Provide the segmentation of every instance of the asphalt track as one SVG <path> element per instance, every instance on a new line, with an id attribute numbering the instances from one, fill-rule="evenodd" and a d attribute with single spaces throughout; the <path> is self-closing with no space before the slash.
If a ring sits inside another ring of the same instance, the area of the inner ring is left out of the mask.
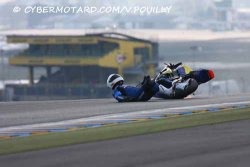
<path id="1" fill-rule="evenodd" d="M 96 166 L 112 166 L 116 167 L 123 166 L 139 166 L 143 167 L 152 166 L 156 167 L 167 166 L 218 166 L 222 167 L 249 166 L 250 162 L 250 120 L 245 120 L 221 124 L 192 128 L 180 129 L 172 131 L 113 140 L 100 142 L 83 144 L 64 147 L 17 154 L 4 156 L 0 156 L 0 166 L 6 166 L 10 167 L 19 166 L 46 166 L 50 167 L 63 166 L 85 166 L 89 167 Z M 174 107 L 186 107 L 202 105 L 250 101 L 250 94 L 233 96 L 205 98 L 194 98 L 182 100 L 164 100 L 154 99 L 145 103 L 117 103 L 112 99 L 65 101 L 23 102 L 14 102 L 0 103 L 0 127 L 6 127 L 16 125 L 56 121 L 102 115 L 118 113 L 125 113 L 146 110 L 150 110 Z"/>
<path id="2" fill-rule="evenodd" d="M 222 167 L 249 167 L 250 161 L 250 133 L 249 129 L 250 125 L 250 120 L 246 120 L 242 121 L 238 121 L 221 124 L 182 129 L 159 133 L 132 137 L 100 142 L 83 144 L 45 150 L 9 155 L 0 157 L 0 162 L 1 166 L 12 167 L 17 167 L 21 166 L 32 167 L 40 166 L 47 167 L 69 166 L 74 167 L 82 166 L 91 167 L 105 166 L 112 167 L 131 167 L 135 166 L 140 167 L 164 167 L 168 166 L 175 167 L 195 167 L 193 166 L 206 167 L 215 166 Z"/>
<path id="3" fill-rule="evenodd" d="M 39 123 L 43 123 L 52 122 L 75 119 L 96 116 L 119 113 L 126 113 L 138 111 L 147 110 L 161 109 L 175 107 L 182 107 L 200 105 L 215 104 L 235 102 L 239 102 L 250 101 L 250 94 L 242 94 L 242 95 L 222 97 L 196 97 L 188 99 L 180 100 L 169 100 L 153 99 L 149 102 L 127 103 L 118 103 L 113 99 L 89 99 L 69 101 L 51 101 L 29 102 L 6 102 L 0 103 L 0 127 L 6 127 L 20 125 L 25 125 Z"/>

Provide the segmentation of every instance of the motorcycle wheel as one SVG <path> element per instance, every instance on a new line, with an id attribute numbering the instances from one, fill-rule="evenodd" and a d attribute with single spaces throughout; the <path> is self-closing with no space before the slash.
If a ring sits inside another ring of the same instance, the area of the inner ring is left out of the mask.
<path id="1" fill-rule="evenodd" d="M 173 98 L 178 99 L 182 99 L 193 93 L 197 90 L 198 86 L 198 82 L 194 79 L 190 79 L 189 84 L 185 89 L 186 90 L 176 89 L 174 94 L 173 97 Z"/>

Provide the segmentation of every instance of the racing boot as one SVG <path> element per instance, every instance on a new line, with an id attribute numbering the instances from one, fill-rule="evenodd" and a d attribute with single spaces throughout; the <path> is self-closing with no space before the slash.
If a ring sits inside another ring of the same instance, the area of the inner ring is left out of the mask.
<path id="1" fill-rule="evenodd" d="M 150 88 L 151 82 L 150 76 L 144 76 L 143 82 L 142 83 L 142 87 L 144 90 L 148 90 Z"/>

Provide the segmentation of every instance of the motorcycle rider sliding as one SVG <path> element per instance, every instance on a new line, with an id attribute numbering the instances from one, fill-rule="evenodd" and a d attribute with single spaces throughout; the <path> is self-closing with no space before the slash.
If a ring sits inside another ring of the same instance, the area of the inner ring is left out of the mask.
<path id="1" fill-rule="evenodd" d="M 179 63 L 175 65 L 173 64 L 167 64 L 166 66 L 159 74 L 154 80 L 151 80 L 149 76 L 146 76 L 141 84 L 137 86 L 126 86 L 122 84 L 124 84 L 124 80 L 120 75 L 116 74 L 112 74 L 108 77 L 107 82 L 107 86 L 113 90 L 113 97 L 119 102 L 130 102 L 143 101 L 147 101 L 153 97 L 156 97 L 166 99 L 182 99 L 195 92 L 199 85 L 207 82 L 214 78 L 214 74 L 212 70 L 202 69 L 193 71 L 192 69 L 187 66 L 181 64 L 183 63 Z"/>
<path id="2" fill-rule="evenodd" d="M 167 79 L 161 78 L 158 82 L 160 83 L 156 83 L 153 79 L 152 81 L 149 76 L 145 76 L 144 79 L 141 84 L 135 87 L 136 86 L 128 86 L 124 85 L 124 79 L 118 74 L 112 74 L 108 77 L 107 82 L 107 86 L 113 90 L 113 97 L 119 102 L 130 102 L 143 101 L 147 101 L 151 99 L 155 94 L 159 92 L 163 93 L 164 91 L 165 95 L 167 93 L 171 94 L 175 88 L 176 86 L 176 82 L 178 82 L 178 80 L 172 81 Z M 186 84 L 181 84 L 181 83 L 177 85 L 179 88 L 182 87 L 181 89 L 185 89 Z"/>
<path id="3" fill-rule="evenodd" d="M 143 101 L 147 101 L 153 97 L 159 90 L 158 84 L 151 80 L 149 76 L 145 76 L 143 82 L 138 86 L 137 87 L 133 86 L 129 86 L 123 85 L 124 83 L 124 79 L 118 74 L 112 74 L 108 77 L 107 82 L 107 86 L 113 90 L 113 97 L 119 102 L 130 102 Z"/>

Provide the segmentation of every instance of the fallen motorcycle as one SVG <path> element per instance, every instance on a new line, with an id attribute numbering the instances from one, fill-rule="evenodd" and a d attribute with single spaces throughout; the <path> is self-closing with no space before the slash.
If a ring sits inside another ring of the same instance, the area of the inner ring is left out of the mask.
<path id="1" fill-rule="evenodd" d="M 159 84 L 159 92 L 154 96 L 156 97 L 166 99 L 182 99 L 194 93 L 197 89 L 200 84 L 203 84 L 211 80 L 215 77 L 213 71 L 208 69 L 205 69 L 193 70 L 188 66 L 181 63 L 177 63 L 179 64 L 164 64 L 166 65 L 159 73 L 155 79 L 155 82 Z"/>

